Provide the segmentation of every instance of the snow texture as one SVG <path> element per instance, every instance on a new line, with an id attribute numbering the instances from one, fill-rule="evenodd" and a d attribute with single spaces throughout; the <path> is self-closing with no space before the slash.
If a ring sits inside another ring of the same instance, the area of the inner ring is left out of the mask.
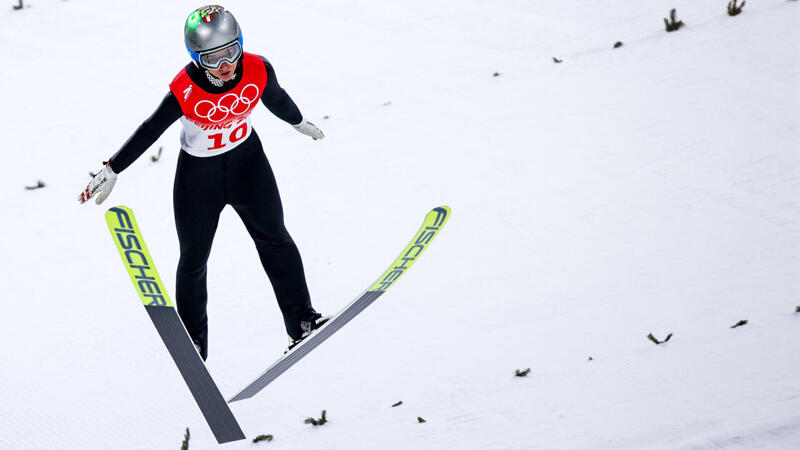
<path id="1" fill-rule="evenodd" d="M 316 449 L 569 449 L 800 448 L 800 276 L 800 130 L 800 3 L 783 0 L 748 1 L 741 15 L 728 17 L 724 1 L 484 0 L 383 2 L 302 0 L 290 2 L 231 1 L 226 5 L 241 21 L 247 50 L 269 57 L 282 83 L 306 115 L 327 134 L 323 141 L 311 141 L 260 107 L 252 116 L 279 181 L 288 226 L 302 253 L 315 308 L 330 314 L 351 300 L 386 268 L 431 206 L 452 206 L 453 218 L 422 259 L 387 295 L 255 398 L 231 406 L 247 435 L 274 434 L 270 443 L 237 442 L 225 448 Z M 188 426 L 192 450 L 218 447 L 130 285 L 102 218 L 107 206 L 132 206 L 165 284 L 173 289 L 178 252 L 171 205 L 172 178 L 178 153 L 178 124 L 169 129 L 149 152 L 122 174 L 104 207 L 76 204 L 78 191 L 162 99 L 172 78 L 188 59 L 182 40 L 182 23 L 196 3 L 105 0 L 25 0 L 26 9 L 2 11 L 4 163 L 0 166 L 2 307 L 0 319 L 0 449 L 178 449 Z M 231 208 L 224 210 L 209 264 L 210 370 L 225 396 L 237 391 L 280 355 L 287 342 L 277 305 L 249 237 Z M 687 26 L 667 34 L 662 21 L 673 7 Z M 330 422 L 318 428 L 302 423 L 324 409 Z M 668 343 L 655 346 L 646 335 L 674 335 Z M 148 159 L 161 145 L 165 150 L 159 163 Z M 515 377 L 514 370 L 531 367 L 529 376 Z M 25 191 L 41 179 L 47 187 Z"/>

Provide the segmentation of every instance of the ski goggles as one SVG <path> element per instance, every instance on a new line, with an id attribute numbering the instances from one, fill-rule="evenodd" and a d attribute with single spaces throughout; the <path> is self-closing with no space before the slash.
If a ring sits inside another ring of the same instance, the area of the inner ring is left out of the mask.
<path id="1" fill-rule="evenodd" d="M 225 62 L 232 64 L 239 60 L 243 53 L 242 47 L 239 41 L 235 41 L 225 47 L 211 51 L 198 54 L 198 61 L 201 66 L 207 69 L 219 69 L 222 63 Z"/>

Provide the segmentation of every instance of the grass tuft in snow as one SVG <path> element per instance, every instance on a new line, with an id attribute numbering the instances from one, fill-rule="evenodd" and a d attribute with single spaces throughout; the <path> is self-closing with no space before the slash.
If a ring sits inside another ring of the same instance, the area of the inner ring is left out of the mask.
<path id="1" fill-rule="evenodd" d="M 800 305 L 796 306 L 795 312 L 798 313 L 800 313 Z"/>
<path id="2" fill-rule="evenodd" d="M 731 329 L 736 328 L 747 324 L 749 322 L 746 320 L 740 320 L 735 324 L 730 327 Z"/>
<path id="3" fill-rule="evenodd" d="M 163 150 L 163 146 L 160 146 L 158 150 L 156 155 L 152 155 L 151 157 L 151 161 L 153 162 L 157 162 L 159 161 Z"/>
<path id="4" fill-rule="evenodd" d="M 742 4 L 737 6 L 737 0 L 733 0 L 728 3 L 727 8 L 727 12 L 729 16 L 735 16 L 742 12 L 742 9 L 745 5 L 746 1 L 743 1 Z"/>
<path id="5" fill-rule="evenodd" d="M 564 61 L 562 60 L 561 60 L 555 57 L 551 58 L 553 59 L 554 63 L 561 63 Z"/>
<path id="6" fill-rule="evenodd" d="M 181 445 L 181 450 L 187 450 L 189 449 L 190 431 L 188 427 L 187 426 L 185 433 L 184 439 Z"/>
<path id="7" fill-rule="evenodd" d="M 653 342 L 657 345 L 668 342 L 671 338 L 673 334 L 669 333 L 663 341 L 661 341 L 654 337 L 655 336 L 651 333 L 647 335 L 647 338 Z"/>
<path id="8" fill-rule="evenodd" d="M 317 419 L 310 417 L 306 419 L 305 419 L 304 423 L 309 424 L 311 424 L 315 426 L 320 426 L 326 423 L 327 423 L 326 413 L 326 409 L 321 412 L 321 418 Z"/>
<path id="9" fill-rule="evenodd" d="M 393 407 L 396 407 L 401 405 L 404 403 L 401 401 L 399 401 L 395 403 L 391 406 Z"/>
<path id="10" fill-rule="evenodd" d="M 260 435 L 253 439 L 252 443 L 257 443 L 263 441 L 271 442 L 273 439 L 273 435 L 269 434 L 270 435 Z"/>
<path id="11" fill-rule="evenodd" d="M 417 417 L 418 423 L 424 423 L 427 421 L 421 417 Z"/>
<path id="12" fill-rule="evenodd" d="M 530 373 L 531 369 L 529 368 L 527 368 L 523 370 L 517 369 L 515 371 L 515 376 L 519 377 L 523 377 L 527 376 Z"/>
<path id="13" fill-rule="evenodd" d="M 27 190 L 31 190 L 40 189 L 45 187 L 45 183 L 43 181 L 39 180 L 38 180 L 36 185 L 32 186 L 25 186 L 26 191 Z"/>
<path id="14" fill-rule="evenodd" d="M 667 32 L 672 32 L 677 30 L 681 28 L 685 24 L 681 21 L 676 21 L 676 10 L 674 7 L 670 12 L 670 19 L 668 22 L 667 18 L 664 18 L 665 27 Z"/>
<path id="15" fill-rule="evenodd" d="M 614 49 L 619 48 L 623 46 L 623 43 L 620 41 L 616 41 L 613 47 Z"/>
<path id="16" fill-rule="evenodd" d="M 588 359 L 588 361 L 592 361 L 594 360 L 592 356 L 589 356 Z"/>

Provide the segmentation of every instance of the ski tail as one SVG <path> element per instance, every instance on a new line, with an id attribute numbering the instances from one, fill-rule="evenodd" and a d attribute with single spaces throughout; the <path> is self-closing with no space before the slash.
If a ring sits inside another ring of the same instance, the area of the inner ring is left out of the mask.
<path id="1" fill-rule="evenodd" d="M 283 356 L 252 382 L 231 398 L 228 403 L 250 398 L 259 392 L 360 313 L 376 300 L 402 276 L 420 256 L 438 234 L 449 218 L 451 212 L 449 207 L 442 206 L 433 209 L 426 216 L 420 228 L 409 243 L 384 273 L 365 291 L 333 317 L 324 325 Z"/>
<path id="2" fill-rule="evenodd" d="M 131 210 L 123 205 L 108 210 L 105 216 L 109 229 L 132 282 L 150 318 L 210 427 L 219 444 L 244 439 L 245 436 L 196 350 L 165 289 Z"/>

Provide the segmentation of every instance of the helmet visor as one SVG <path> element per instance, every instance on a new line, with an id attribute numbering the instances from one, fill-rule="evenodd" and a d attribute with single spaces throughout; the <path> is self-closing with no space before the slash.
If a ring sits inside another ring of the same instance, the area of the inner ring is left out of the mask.
<path id="1" fill-rule="evenodd" d="M 201 66 L 207 69 L 219 69 L 223 61 L 231 64 L 235 63 L 241 56 L 243 52 L 240 44 L 237 40 L 223 48 L 199 54 L 199 62 Z"/>

